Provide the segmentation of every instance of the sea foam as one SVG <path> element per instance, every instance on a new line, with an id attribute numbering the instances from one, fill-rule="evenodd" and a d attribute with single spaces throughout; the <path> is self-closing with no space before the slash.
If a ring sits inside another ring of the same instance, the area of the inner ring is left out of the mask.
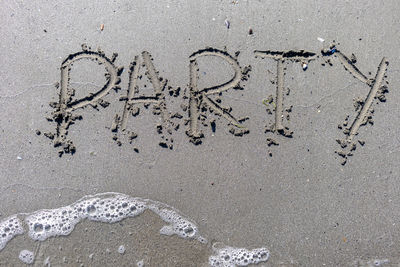
<path id="1" fill-rule="evenodd" d="M 11 216 L 0 222 L 0 252 L 12 238 L 25 232 L 24 228 L 26 228 L 30 238 L 36 241 L 43 241 L 51 237 L 66 236 L 70 234 L 78 223 L 86 219 L 92 221 L 107 223 L 115 223 L 127 218 L 137 216 L 148 210 L 158 215 L 166 224 L 160 230 L 160 234 L 167 235 L 176 235 L 185 239 L 195 239 L 202 243 L 207 243 L 207 241 L 200 233 L 197 225 L 174 208 L 163 203 L 147 199 L 132 197 L 119 193 L 103 193 L 99 194 L 86 196 L 72 204 L 60 208 L 39 210 L 31 213 L 18 214 Z M 259 248 L 251 250 L 243 248 L 226 247 L 214 248 L 214 255 L 209 256 L 209 266 L 246 266 L 250 264 L 256 264 L 267 261 L 269 257 L 269 251 L 265 248 Z M 20 259 L 25 262 L 34 261 L 34 254 L 27 250 L 20 252 Z M 125 252 L 125 248 L 122 246 L 117 250 L 122 254 Z M 139 261 L 138 265 L 143 266 L 143 261 Z"/>

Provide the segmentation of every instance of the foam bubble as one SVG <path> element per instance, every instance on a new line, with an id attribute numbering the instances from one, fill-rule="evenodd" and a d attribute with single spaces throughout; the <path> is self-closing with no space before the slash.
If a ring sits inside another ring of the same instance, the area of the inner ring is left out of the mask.
<path id="1" fill-rule="evenodd" d="M 136 263 L 137 267 L 143 267 L 144 265 L 144 260 L 141 260 Z"/>
<path id="2" fill-rule="evenodd" d="M 389 263 L 389 260 L 387 259 L 375 259 L 367 262 L 368 266 L 368 267 L 371 266 L 371 267 L 374 266 L 383 266 L 381 265 Z"/>
<path id="3" fill-rule="evenodd" d="M 122 244 L 120 247 L 119 245 L 118 252 L 118 253 L 123 254 L 124 254 L 126 249 L 125 248 Z"/>
<path id="4" fill-rule="evenodd" d="M 0 252 L 5 246 L 14 236 L 19 235 L 24 233 L 24 231 L 21 220 L 15 215 L 11 216 L 0 222 Z"/>
<path id="5" fill-rule="evenodd" d="M 209 265 L 213 267 L 216 266 L 223 267 L 246 266 L 250 264 L 256 264 L 267 261 L 269 257 L 269 251 L 265 248 L 258 248 L 250 250 L 243 248 L 223 247 L 218 249 L 214 248 L 215 255 L 209 256 Z"/>
<path id="6" fill-rule="evenodd" d="M 28 224 L 30 237 L 34 240 L 43 241 L 50 237 L 57 236 L 62 236 L 69 235 L 73 230 L 76 224 L 85 219 L 102 222 L 113 223 L 120 221 L 128 217 L 134 217 L 142 213 L 146 208 L 145 202 L 139 200 L 122 194 L 117 194 L 114 196 L 105 198 L 97 197 L 86 198 L 71 205 L 51 210 L 41 210 L 33 213 L 25 218 L 25 222 Z"/>
<path id="7" fill-rule="evenodd" d="M 207 240 L 201 236 L 197 225 L 175 209 L 163 203 L 147 199 L 135 198 L 123 194 L 115 193 L 103 193 L 85 197 L 70 205 L 54 209 L 47 209 L 41 210 L 28 214 L 21 214 L 17 216 L 26 216 L 22 221 L 15 215 L 8 218 L 0 222 L 0 252 L 8 242 L 16 235 L 24 233 L 23 222 L 27 223 L 28 233 L 31 238 L 36 241 L 44 241 L 50 237 L 65 236 L 70 234 L 78 223 L 86 219 L 91 221 L 95 221 L 107 223 L 115 223 L 129 217 L 135 217 L 148 210 L 158 215 L 166 224 L 160 229 L 160 233 L 166 235 L 176 235 L 185 239 L 194 239 L 207 244 Z M 265 248 L 259 248 L 251 250 L 243 248 L 238 248 L 222 246 L 218 249 L 214 249 L 214 255 L 209 256 L 209 262 L 210 266 L 246 266 L 250 264 L 256 264 L 267 261 L 269 257 L 269 251 Z M 34 261 L 34 256 L 32 252 L 23 250 L 20 254 L 20 259 L 25 262 Z M 122 245 L 117 249 L 120 254 L 125 253 L 125 247 Z M 137 266 L 143 266 L 143 261 L 138 261 Z M 67 260 L 65 256 L 63 260 L 66 264 Z M 88 258 L 93 258 L 93 253 Z M 106 251 L 110 254 L 110 249 Z"/>
<path id="8" fill-rule="evenodd" d="M 207 243 L 206 239 L 200 236 L 197 226 L 193 223 L 179 214 L 174 210 L 166 208 L 160 208 L 154 205 L 152 205 L 148 208 L 155 213 L 159 215 L 161 219 L 170 224 L 165 226 L 160 229 L 160 233 L 166 235 L 173 235 L 175 234 L 182 238 L 189 238 L 196 239 L 203 243 Z"/>
<path id="9" fill-rule="evenodd" d="M 387 259 L 381 259 L 363 260 L 360 259 L 353 262 L 352 266 L 369 267 L 381 266 L 387 264 L 388 264 L 391 262 Z"/>
<path id="10" fill-rule="evenodd" d="M 195 239 L 206 244 L 206 239 L 201 236 L 196 225 L 171 207 L 165 204 L 147 199 L 135 198 L 122 194 L 116 193 L 104 193 L 91 196 L 87 196 L 76 202 L 70 205 L 54 209 L 47 209 L 36 211 L 27 215 L 24 220 L 28 227 L 29 236 L 34 240 L 39 241 L 44 241 L 50 237 L 65 236 L 70 234 L 78 223 L 85 219 L 108 223 L 115 223 L 129 217 L 134 217 L 139 215 L 148 209 L 157 214 L 162 220 L 168 224 L 160 230 L 160 234 L 171 235 L 177 234 L 180 238 Z M 15 235 L 23 233 L 22 223 L 15 215 L 7 219 L 0 223 L 0 250 L 5 246 L 8 241 L 12 239 Z"/>
<path id="11" fill-rule="evenodd" d="M 32 264 L 34 261 L 34 253 L 32 251 L 26 250 L 22 250 L 19 255 L 19 259 L 26 264 Z"/>

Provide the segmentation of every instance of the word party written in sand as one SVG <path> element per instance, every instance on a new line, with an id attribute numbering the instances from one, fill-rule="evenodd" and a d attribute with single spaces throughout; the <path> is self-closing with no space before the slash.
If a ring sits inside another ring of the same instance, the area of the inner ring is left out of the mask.
<path id="1" fill-rule="evenodd" d="M 182 123 L 186 128 L 186 135 L 193 144 L 198 145 L 202 143 L 205 136 L 201 128 L 210 127 L 214 133 L 217 120 L 225 121 L 230 133 L 235 136 L 245 136 L 250 130 L 244 125 L 248 117 L 237 117 L 233 115 L 233 108 L 222 104 L 221 95 L 230 90 L 242 90 L 244 82 L 250 78 L 251 66 L 242 67 L 237 60 L 239 51 L 233 56 L 226 51 L 212 48 L 206 48 L 193 53 L 189 58 L 189 70 L 190 78 L 189 85 L 183 90 L 169 86 L 167 80 L 159 76 L 150 53 L 145 51 L 135 57 L 128 68 L 128 84 L 126 94 L 121 95 L 119 100 L 123 102 L 123 107 L 120 113 L 116 114 L 110 128 L 113 140 L 119 145 L 125 142 L 133 143 L 138 136 L 136 132 L 127 128 L 129 121 L 140 115 L 142 109 L 152 109 L 152 114 L 159 117 L 161 122 L 156 125 L 156 130 L 160 137 L 159 146 L 172 150 L 174 146 L 173 132 L 178 131 Z M 261 59 L 271 59 L 275 61 L 277 66 L 276 77 L 276 93 L 262 100 L 268 114 L 274 115 L 274 122 L 266 126 L 265 131 L 268 135 L 266 140 L 268 147 L 280 145 L 273 136 L 281 136 L 285 138 L 293 138 L 293 131 L 286 125 L 289 120 L 293 106 L 284 101 L 284 95 L 289 95 L 290 90 L 285 87 L 285 69 L 284 64 L 288 62 L 297 62 L 301 64 L 304 71 L 308 68 L 308 64 L 320 56 L 324 58 L 326 64 L 332 64 L 330 60 L 338 59 L 348 72 L 366 86 L 369 90 L 368 94 L 355 100 L 354 104 L 356 115 L 353 121 L 349 122 L 349 116 L 337 127 L 343 131 L 344 137 L 336 140 L 340 148 L 335 152 L 340 156 L 343 166 L 347 161 L 348 157 L 352 156 L 358 144 L 362 146 L 366 143 L 359 138 L 360 127 L 369 124 L 373 124 L 373 106 L 374 101 L 386 102 L 385 94 L 388 90 L 385 74 L 389 63 L 386 57 L 382 59 L 377 69 L 375 77 L 368 77 L 355 66 L 356 59 L 345 55 L 333 44 L 322 50 L 319 54 L 302 50 L 276 51 L 254 51 L 254 57 Z M 44 133 L 45 136 L 51 139 L 55 147 L 60 148 L 59 155 L 76 153 L 76 148 L 72 140 L 68 136 L 68 130 L 71 125 L 83 119 L 78 110 L 90 106 L 96 108 L 101 107 L 106 108 L 111 104 L 103 99 L 111 90 L 120 91 L 121 75 L 125 68 L 114 65 L 118 54 L 108 57 L 100 49 L 94 51 L 82 44 L 82 51 L 69 55 L 61 64 L 61 81 L 55 85 L 59 91 L 59 97 L 58 102 L 51 102 L 50 106 L 54 108 L 51 116 L 46 119 L 57 124 L 55 133 Z M 85 60 L 91 60 L 104 67 L 106 82 L 101 89 L 80 99 L 75 98 L 75 91 L 70 85 L 70 72 L 75 62 Z M 214 57 L 226 62 L 234 72 L 231 79 L 221 84 L 205 88 L 199 86 L 199 72 L 198 59 L 203 57 Z M 175 98 L 181 96 L 183 101 L 178 112 L 171 112 L 166 100 L 168 97 Z M 147 79 L 153 90 L 151 94 L 143 90 L 138 84 L 141 79 Z M 138 153 L 138 148 L 132 148 Z"/>

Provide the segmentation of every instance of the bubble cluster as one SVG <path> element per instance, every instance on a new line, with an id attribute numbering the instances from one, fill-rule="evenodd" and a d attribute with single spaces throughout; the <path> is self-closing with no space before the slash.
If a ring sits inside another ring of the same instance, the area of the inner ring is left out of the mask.
<path id="1" fill-rule="evenodd" d="M 156 214 L 167 224 L 160 229 L 160 234 L 169 235 L 177 235 L 182 238 L 187 239 L 195 239 L 203 243 L 207 243 L 207 240 L 201 236 L 196 225 L 172 207 L 157 201 L 139 198 L 133 198 L 124 194 L 114 193 L 104 193 L 91 196 L 87 196 L 70 205 L 54 209 L 39 210 L 29 214 L 21 214 L 17 216 L 26 216 L 22 221 L 15 215 L 11 216 L 0 222 L 0 251 L 4 248 L 8 241 L 18 234 L 24 234 L 23 221 L 27 224 L 29 235 L 33 240 L 39 241 L 43 241 L 50 237 L 69 235 L 74 229 L 75 225 L 85 219 L 107 223 L 113 223 L 118 222 L 126 218 L 138 216 L 146 210 L 150 210 Z M 220 248 L 214 248 L 214 255 L 209 257 L 209 266 L 246 266 L 250 264 L 256 264 L 267 261 L 269 257 L 269 251 L 265 248 L 259 248 L 251 250 L 243 248 L 238 248 L 221 246 Z M 27 250 L 22 250 L 19 256 L 20 260 L 27 264 L 33 263 L 34 259 L 34 253 Z M 117 249 L 120 254 L 125 254 L 125 247 L 122 245 Z M 143 260 L 137 262 L 137 266 L 143 266 Z M 49 256 L 44 262 L 49 264 Z M 89 258 L 93 257 L 92 253 Z"/>
<path id="2" fill-rule="evenodd" d="M 169 225 L 164 226 L 160 229 L 160 233 L 166 235 L 173 235 L 175 234 L 182 238 L 189 238 L 196 239 L 203 243 L 207 243 L 206 239 L 200 236 L 196 225 L 180 215 L 175 211 L 171 209 L 165 208 L 160 208 L 154 205 L 152 205 L 148 208 L 157 214 L 158 214 L 163 221 L 169 223 Z"/>
<path id="3" fill-rule="evenodd" d="M 269 257 L 269 251 L 265 248 L 259 248 L 250 250 L 243 248 L 224 247 L 216 250 L 216 255 L 210 256 L 209 259 L 209 265 L 213 267 L 215 266 L 224 267 L 246 266 L 250 264 L 256 264 L 267 261 Z"/>
<path id="4" fill-rule="evenodd" d="M 34 261 L 34 253 L 28 250 L 22 250 L 19 255 L 19 259 L 26 264 L 32 264 Z"/>
<path id="5" fill-rule="evenodd" d="M 146 208 L 145 203 L 125 195 L 116 195 L 116 196 L 105 198 L 95 197 L 79 201 L 71 205 L 56 209 L 48 210 L 43 210 L 33 213 L 25 218 L 26 223 L 28 224 L 30 237 L 34 240 L 43 241 L 52 236 L 69 235 L 73 230 L 75 225 L 84 219 L 88 219 L 92 221 L 97 221 L 109 223 L 114 223 L 122 220 L 128 217 L 133 217 L 142 213 Z"/>
<path id="6" fill-rule="evenodd" d="M 21 220 L 15 215 L 10 217 L 9 217 L 4 220 L 0 222 L 0 251 L 4 248 L 8 241 L 10 241 L 14 236 L 19 235 L 24 233 L 24 231 Z"/>
<path id="7" fill-rule="evenodd" d="M 195 239 L 203 243 L 208 242 L 200 234 L 197 226 L 186 218 L 173 208 L 160 202 L 139 198 L 133 198 L 124 194 L 114 193 L 103 193 L 91 196 L 87 196 L 70 205 L 54 209 L 46 209 L 33 212 L 33 213 L 20 215 L 25 217 L 22 221 L 15 215 L 8 218 L 0 223 L 0 251 L 4 248 L 8 241 L 16 235 L 24 233 L 23 221 L 27 224 L 29 237 L 36 241 L 44 241 L 50 237 L 65 236 L 70 234 L 78 223 L 85 219 L 107 223 L 115 223 L 129 217 L 134 217 L 142 213 L 148 209 L 158 215 L 167 224 L 160 229 L 160 234 L 171 235 L 177 234 L 180 238 L 191 239 Z M 120 250 L 125 249 L 120 247 Z"/>

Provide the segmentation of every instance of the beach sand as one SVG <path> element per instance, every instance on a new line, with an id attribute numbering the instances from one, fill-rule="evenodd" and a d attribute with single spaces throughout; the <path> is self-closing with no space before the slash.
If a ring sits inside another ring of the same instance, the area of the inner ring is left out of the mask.
<path id="1" fill-rule="evenodd" d="M 247 249 L 266 248 L 271 255 L 261 266 L 394 266 L 400 264 L 399 244 L 400 240 L 399 126 L 400 44 L 399 22 L 400 3 L 396 1 L 201 1 L 98 1 L 90 3 L 74 1 L 5 1 L 0 9 L 1 58 L 0 77 L 0 221 L 16 213 L 23 220 L 27 213 L 66 206 L 85 196 L 105 192 L 115 192 L 165 203 L 179 211 L 196 224 L 207 243 L 159 234 L 164 222 L 150 212 L 112 224 L 83 220 L 69 236 L 52 237 L 44 241 L 33 241 L 27 233 L 13 238 L 0 253 L 0 266 L 24 266 L 18 255 L 24 249 L 35 252 L 35 266 L 118 266 L 134 266 L 143 259 L 144 266 L 207 266 L 213 244 Z M 126 248 L 123 254 L 117 252 L 121 244 Z M 74 56 L 86 57 L 73 63 Z"/>

